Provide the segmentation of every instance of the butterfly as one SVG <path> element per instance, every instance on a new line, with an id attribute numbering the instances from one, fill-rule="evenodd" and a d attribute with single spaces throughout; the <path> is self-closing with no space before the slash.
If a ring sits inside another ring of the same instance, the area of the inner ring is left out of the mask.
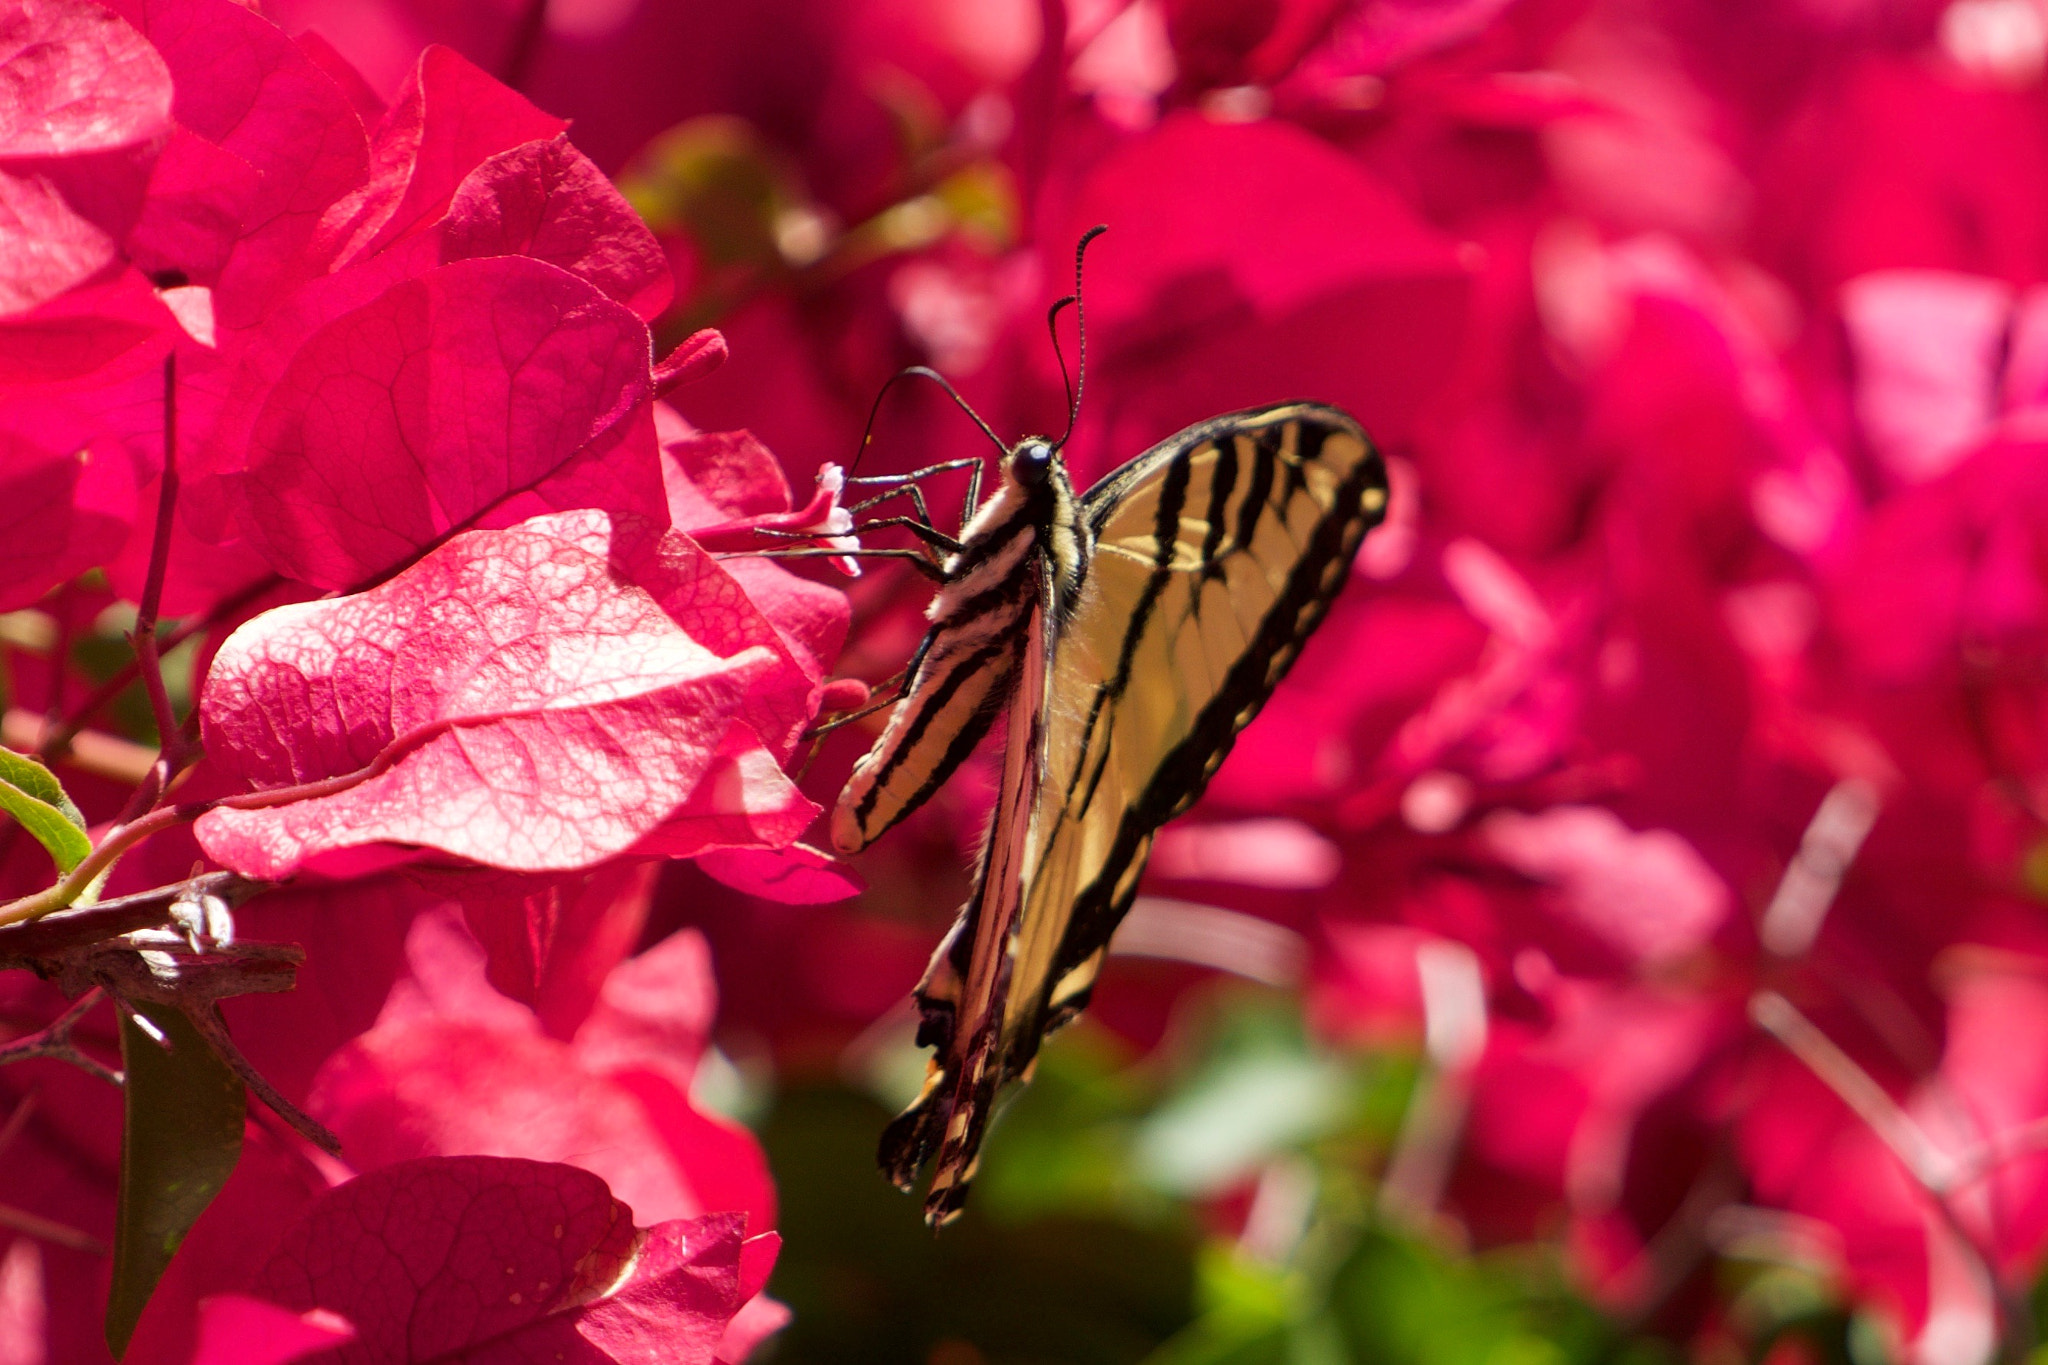
<path id="1" fill-rule="evenodd" d="M 1077 496 L 1061 455 L 1066 438 L 1028 437 L 1004 449 L 997 487 L 969 519 L 938 567 L 928 629 L 904 674 L 908 680 L 886 726 L 841 793 L 830 824 L 839 851 L 856 853 L 927 800 L 1004 716 L 1002 783 L 970 897 L 915 990 L 919 1045 L 934 1049 L 921 1092 L 884 1132 L 878 1158 L 886 1176 L 908 1192 L 927 1163 L 934 1166 L 923 1209 L 934 1228 L 959 1216 L 997 1096 L 1008 1083 L 1028 1081 L 1043 1037 L 1083 1011 L 1117 926 L 1132 905 L 1156 830 L 1190 807 L 1277 686 L 1343 586 L 1363 535 L 1384 516 L 1389 491 L 1383 461 L 1355 418 L 1327 404 L 1290 402 L 1221 415 L 1170 436 Z"/>

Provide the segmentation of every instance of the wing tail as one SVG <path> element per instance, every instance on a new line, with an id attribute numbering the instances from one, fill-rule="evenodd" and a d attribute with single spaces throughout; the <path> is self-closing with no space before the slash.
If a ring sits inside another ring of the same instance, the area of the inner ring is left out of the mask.
<path id="1" fill-rule="evenodd" d="M 878 1151 L 878 1164 L 887 1179 L 906 1194 L 912 1191 L 920 1171 L 937 1151 L 945 1113 L 940 1097 L 945 1087 L 946 1071 L 936 1059 L 929 1063 L 925 1081 L 916 1099 L 884 1128 Z"/>

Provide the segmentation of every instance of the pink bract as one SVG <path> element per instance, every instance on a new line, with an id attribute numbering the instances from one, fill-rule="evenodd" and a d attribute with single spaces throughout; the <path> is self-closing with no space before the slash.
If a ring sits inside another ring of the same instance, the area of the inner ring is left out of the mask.
<path id="1" fill-rule="evenodd" d="M 702 839 L 773 845 L 793 840 L 814 812 L 774 766 L 803 724 L 811 683 L 740 588 L 686 539 L 589 512 L 537 519 L 507 531 L 463 534 L 390 583 L 359 596 L 277 610 L 244 627 L 215 659 L 204 701 L 207 739 L 227 769 L 263 789 L 356 776 L 340 790 L 265 809 L 218 810 L 201 820 L 200 837 L 214 857 L 256 875 L 278 876 L 324 854 L 379 843 L 415 845 L 513 871 L 575 870 L 620 854 L 677 816 L 703 827 Z"/>
<path id="2" fill-rule="evenodd" d="M 296 1312 L 322 1308 L 347 1320 L 357 1333 L 337 1357 L 370 1361 L 423 1361 L 456 1356 L 483 1364 L 576 1354 L 572 1358 L 629 1362 L 657 1349 L 668 1359 L 707 1365 L 741 1301 L 742 1220 L 729 1214 L 635 1229 L 632 1211 L 610 1195 L 602 1181 L 580 1170 L 537 1162 L 473 1157 L 420 1160 L 358 1178 L 317 1202 L 288 1234 L 256 1282 L 259 1297 Z"/>

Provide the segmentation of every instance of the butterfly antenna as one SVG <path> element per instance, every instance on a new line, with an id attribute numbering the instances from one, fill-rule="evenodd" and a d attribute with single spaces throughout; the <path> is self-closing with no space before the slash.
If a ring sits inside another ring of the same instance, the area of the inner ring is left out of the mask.
<path id="1" fill-rule="evenodd" d="M 1086 358 L 1085 306 L 1082 300 L 1082 277 L 1086 251 L 1093 241 L 1108 230 L 1107 224 L 1099 224 L 1083 234 L 1077 245 L 1075 256 L 1075 290 L 1072 297 L 1077 315 L 1077 353 L 1076 376 L 1070 400 L 1069 426 L 1054 448 L 1063 448 L 1072 435 L 1077 421 L 1085 385 Z M 1055 305 L 1053 312 L 1055 317 L 1061 305 Z M 1064 362 L 1062 356 L 1062 370 L 1064 376 Z"/>
<path id="2" fill-rule="evenodd" d="M 1008 447 L 990 426 L 944 376 L 926 366 L 911 366 L 899 371 L 883 384 L 874 401 L 858 448 L 847 470 L 847 478 L 851 478 L 870 443 L 881 405 L 888 392 L 900 381 L 914 377 L 930 380 L 943 389 L 960 409 L 969 416 L 1001 453 L 1007 453 Z"/>
<path id="3" fill-rule="evenodd" d="M 1053 348 L 1061 370 L 1063 386 L 1071 414 L 1075 410 L 1075 397 L 1072 378 L 1067 368 L 1057 329 L 1057 318 L 1066 307 L 1078 303 L 1078 295 L 1069 295 L 1052 304 L 1047 315 L 1047 325 Z M 1072 424 L 1070 419 L 1069 435 Z M 1061 444 L 1066 440 L 1063 436 Z"/>

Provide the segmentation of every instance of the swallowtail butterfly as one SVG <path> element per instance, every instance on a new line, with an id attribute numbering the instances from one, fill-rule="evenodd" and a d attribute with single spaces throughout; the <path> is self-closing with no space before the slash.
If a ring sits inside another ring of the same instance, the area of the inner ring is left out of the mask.
<path id="1" fill-rule="evenodd" d="M 1330 405 L 1293 401 L 1219 416 L 1172 435 L 1077 496 L 1062 461 L 1062 439 L 1031 436 L 1004 450 L 999 484 L 955 539 L 926 534 L 950 550 L 936 566 L 937 591 L 899 703 L 872 749 L 857 765 L 832 814 L 832 840 L 843 853 L 863 848 L 925 801 L 969 755 L 1000 714 L 1006 715 L 1001 790 L 971 896 L 916 989 L 920 1044 L 935 1049 L 921 1093 L 884 1133 L 879 1158 L 886 1176 L 908 1191 L 926 1163 L 935 1164 L 924 1215 L 936 1227 L 961 1211 L 996 1095 L 1009 1082 L 1027 1079 L 1043 1037 L 1083 1010 L 1117 925 L 1132 904 L 1156 830 L 1190 807 L 1284 675 L 1344 584 L 1363 535 L 1384 516 L 1389 490 L 1383 461 L 1356 420 Z"/>

